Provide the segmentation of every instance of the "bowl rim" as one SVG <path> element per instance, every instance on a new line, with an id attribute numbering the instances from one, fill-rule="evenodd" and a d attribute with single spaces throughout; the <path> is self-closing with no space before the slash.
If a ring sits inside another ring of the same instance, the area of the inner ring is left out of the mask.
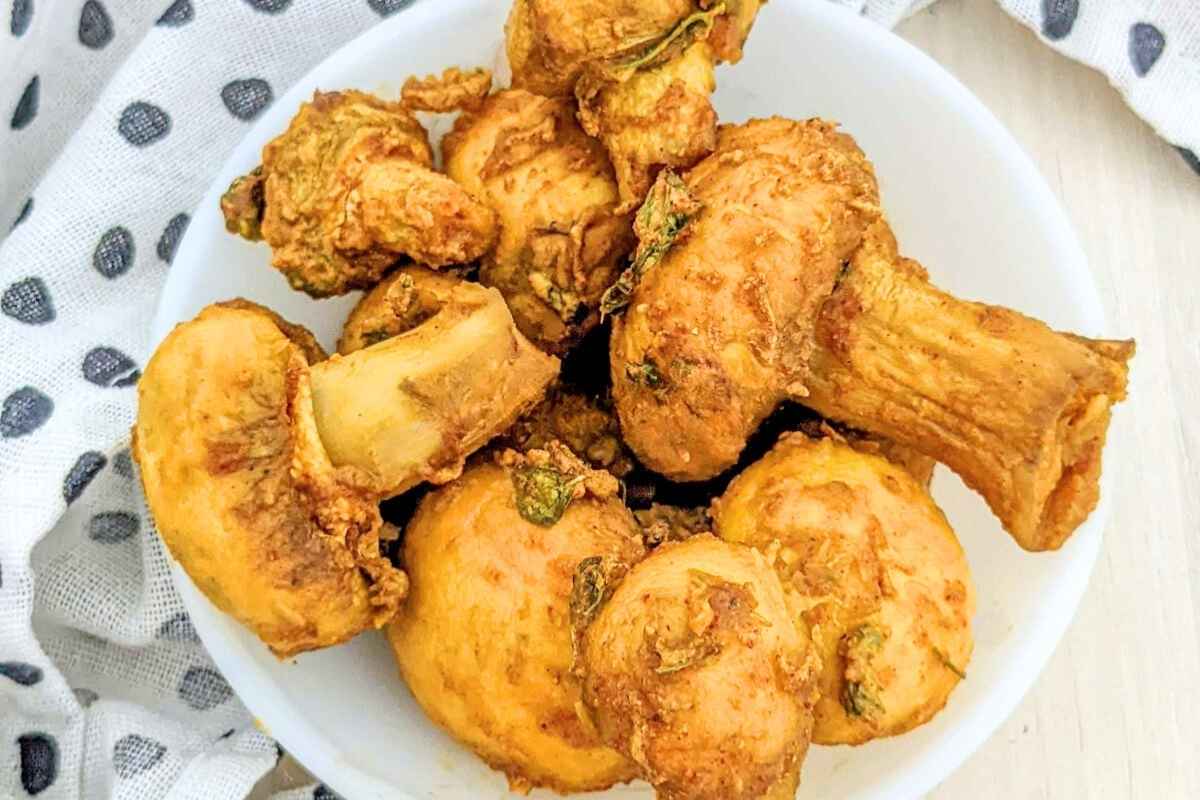
<path id="1" fill-rule="evenodd" d="M 1028 622 L 1018 660 L 1027 668 L 1007 671 L 952 731 L 889 776 L 887 787 L 870 787 L 861 798 L 920 797 L 948 777 L 1008 719 L 1044 669 L 1076 613 L 1096 562 L 1110 511 L 1111 470 L 1102 475 L 1100 503 L 1067 544 L 1074 552 L 1037 616 Z M 1040 172 L 1009 131 L 963 84 L 925 53 L 897 35 L 833 3 L 798 0 L 773 0 L 771 7 L 786 6 L 791 13 L 805 17 L 832 36 L 851 36 L 907 65 L 917 81 L 930 87 L 952 113 L 964 117 L 989 147 L 1004 155 L 1006 165 L 1030 204 L 1046 216 L 1045 230 L 1052 231 L 1060 250 L 1074 255 L 1058 266 L 1084 295 L 1076 299 L 1090 328 L 1099 328 L 1108 320 L 1075 230 Z M 194 613 L 197 608 L 216 610 L 174 559 L 169 557 L 175 581 L 199 635 L 212 658 L 251 713 L 316 778 L 347 798 L 389 798 L 418 799 L 402 786 L 389 785 L 320 747 L 325 736 L 292 705 L 279 684 L 246 668 L 246 659 L 236 642 L 219 630 L 211 614 Z M 318 87 L 335 80 L 348 64 L 379 51 L 405 27 L 419 28 L 484 4 L 488 0 L 440 0 L 416 3 L 347 42 L 314 66 L 267 109 L 229 156 L 201 201 L 196 217 L 216 207 L 229 177 L 237 174 L 236 166 L 255 158 L 265 131 L 282 130 L 296 109 Z M 151 343 L 157 346 L 178 320 L 173 310 L 184 306 L 187 282 L 167 280 L 151 326 Z M 182 257 L 193 243 L 212 235 L 201 225 L 191 225 L 179 247 Z"/>

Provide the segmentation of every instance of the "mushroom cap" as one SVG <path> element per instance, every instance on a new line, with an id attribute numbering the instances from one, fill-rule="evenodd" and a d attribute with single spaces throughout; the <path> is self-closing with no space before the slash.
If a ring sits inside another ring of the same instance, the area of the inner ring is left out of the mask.
<path id="1" fill-rule="evenodd" d="M 246 625 L 281 658 L 348 640 L 362 630 L 387 623 L 407 591 L 407 577 L 379 554 L 381 520 L 374 497 L 362 488 L 355 470 L 332 468 L 315 431 L 309 391 L 306 349 L 291 341 L 268 311 L 243 302 L 234 306 L 210 306 L 193 320 L 176 327 L 156 350 L 139 384 L 139 406 L 133 445 L 148 503 L 164 543 L 202 592 L 218 607 Z"/>
<path id="2" fill-rule="evenodd" d="M 795 787 L 812 730 L 816 664 L 806 633 L 795 626 L 777 575 L 759 551 L 700 534 L 681 542 L 663 544 L 630 570 L 583 631 L 580 664 L 584 677 L 584 699 L 606 741 L 635 760 L 662 800 L 742 800 L 784 796 Z"/>
<path id="3" fill-rule="evenodd" d="M 967 666 L 973 646 L 970 624 L 976 601 L 967 559 L 951 527 L 924 487 L 903 468 L 833 439 L 813 440 L 800 433 L 784 437 L 769 454 L 742 472 L 713 507 L 714 527 L 721 538 L 776 553 L 773 561 L 793 604 L 797 624 L 809 631 L 822 662 L 813 741 L 822 744 L 858 744 L 874 738 L 903 733 L 929 720 L 943 707 Z"/>
<path id="4" fill-rule="evenodd" d="M 579 679 L 571 673 L 573 646 L 569 621 L 573 576 L 578 562 L 597 555 L 635 562 L 643 553 L 635 521 L 617 497 L 587 495 L 571 500 L 556 523 L 545 526 L 524 519 L 517 506 L 512 469 L 493 462 L 474 463 L 460 478 L 425 497 L 405 534 L 405 562 L 413 580 L 412 594 L 388 632 L 402 676 L 430 717 L 496 768 L 505 771 L 514 787 L 546 786 L 562 792 L 600 789 L 632 779 L 637 771 L 626 758 L 604 745 L 582 708 Z"/>

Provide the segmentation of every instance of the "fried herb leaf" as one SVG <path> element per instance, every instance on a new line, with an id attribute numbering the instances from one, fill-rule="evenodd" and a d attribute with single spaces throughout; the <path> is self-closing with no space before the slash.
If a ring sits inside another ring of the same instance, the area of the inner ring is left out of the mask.
<path id="1" fill-rule="evenodd" d="M 607 316 L 625 307 L 629 302 L 635 288 L 644 274 L 662 259 L 679 237 L 702 206 L 692 195 L 678 174 L 671 170 L 663 170 L 653 185 L 635 219 L 635 231 L 639 239 L 639 244 L 630 265 L 602 297 L 600 308 L 602 316 Z"/>
<path id="2" fill-rule="evenodd" d="M 885 713 L 885 707 L 879 697 L 880 687 L 871 662 L 881 649 L 885 639 L 884 633 L 874 625 L 863 624 L 845 634 L 840 644 L 841 653 L 845 661 L 844 677 L 847 679 L 840 696 L 843 707 L 849 715 L 872 721 Z"/>
<path id="3" fill-rule="evenodd" d="M 626 376 L 634 383 L 652 389 L 657 389 L 665 386 L 665 380 L 653 362 L 649 360 L 643 363 L 626 365 Z"/>
<path id="4" fill-rule="evenodd" d="M 583 476 L 570 476 L 548 466 L 527 466 L 514 467 L 512 474 L 516 505 L 521 516 L 528 521 L 543 526 L 552 526 L 560 520 L 574 496 L 576 487 L 584 480 Z"/>
<path id="5" fill-rule="evenodd" d="M 965 672 L 951 661 L 947 654 L 937 647 L 933 647 L 932 650 L 942 664 L 961 679 L 965 680 L 967 676 Z"/>
<path id="6" fill-rule="evenodd" d="M 684 50 L 694 42 L 707 38 L 718 16 L 726 12 L 726 2 L 720 2 L 707 11 L 697 11 L 682 20 L 671 30 L 659 40 L 648 45 L 641 50 L 617 62 L 614 70 L 620 80 L 624 80 L 636 70 L 664 62 L 674 55 Z"/>

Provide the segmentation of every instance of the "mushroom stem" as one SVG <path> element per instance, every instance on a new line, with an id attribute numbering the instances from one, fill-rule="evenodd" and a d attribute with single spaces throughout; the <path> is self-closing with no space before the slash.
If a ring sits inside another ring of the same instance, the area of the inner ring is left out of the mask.
<path id="1" fill-rule="evenodd" d="M 1126 398 L 1127 363 L 1136 349 L 1132 341 L 1100 341 L 1057 332 L 1042 323 L 1008 309 L 958 299 L 929 284 L 921 267 L 887 252 L 874 252 L 864 246 L 817 317 L 815 350 L 809 360 L 804 403 L 819 412 L 938 458 L 981 494 L 1019 545 L 1031 551 L 1058 549 L 1098 503 L 1101 460 L 1112 405 Z"/>
<path id="2" fill-rule="evenodd" d="M 539 401 L 558 372 L 559 360 L 540 352 L 517 331 L 499 291 L 464 281 L 453 288 L 438 312 L 417 327 L 362 350 L 313 365 L 311 375 L 314 415 L 321 439 L 334 466 L 355 466 L 368 473 L 382 496 L 394 496 L 423 481 L 442 483 L 458 476 L 467 457 Z"/>

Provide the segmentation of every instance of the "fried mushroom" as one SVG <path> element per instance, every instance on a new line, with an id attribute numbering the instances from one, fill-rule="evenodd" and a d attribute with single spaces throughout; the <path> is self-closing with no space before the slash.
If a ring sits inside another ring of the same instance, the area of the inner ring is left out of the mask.
<path id="1" fill-rule="evenodd" d="M 796 627 L 778 578 L 762 554 L 752 548 L 721 541 L 702 533 L 681 542 L 664 543 L 620 578 L 623 565 L 591 561 L 581 566 L 576 582 L 573 624 L 580 633 L 579 670 L 584 679 L 583 696 L 605 741 L 632 758 L 663 800 L 728 800 L 793 797 L 811 733 L 817 663 L 806 635 Z"/>
<path id="2" fill-rule="evenodd" d="M 319 298 L 371 287 L 402 256 L 433 267 L 470 262 L 489 250 L 496 236 L 494 214 L 451 179 L 432 170 L 432 154 L 425 130 L 405 106 L 354 90 L 314 94 L 313 101 L 303 104 L 286 131 L 264 146 L 261 166 L 234 181 L 220 202 L 228 230 L 249 239 L 263 239 L 272 247 L 272 262 L 295 288 Z"/>
<path id="3" fill-rule="evenodd" d="M 970 625 L 976 603 L 967 559 L 952 529 L 923 486 L 906 471 L 880 457 L 861 453 L 833 438 L 815 440 L 799 433 L 784 436 L 770 453 L 740 474 L 712 507 L 714 530 L 723 540 L 750 545 L 767 554 L 780 575 L 799 624 L 810 636 L 822 662 L 813 741 L 822 744 L 859 744 L 875 738 L 901 734 L 926 722 L 941 710 L 966 671 L 973 647 Z"/>
<path id="4" fill-rule="evenodd" d="M 410 598 L 387 632 L 402 676 L 430 718 L 507 777 L 515 792 L 543 786 L 559 792 L 600 790 L 635 777 L 635 765 L 603 743 L 582 705 L 579 679 L 572 674 L 573 644 L 569 621 L 573 574 L 578 563 L 592 557 L 632 563 L 641 557 L 642 547 L 633 518 L 617 497 L 617 481 L 605 473 L 592 471 L 555 442 L 550 449 L 475 463 L 458 479 L 425 497 L 406 531 L 403 560 L 413 581 Z"/>
<path id="5" fill-rule="evenodd" d="M 478 197 L 483 198 L 496 213 L 500 230 L 497 246 L 481 260 L 480 282 L 498 288 L 504 295 L 522 332 L 548 352 L 562 353 L 599 322 L 599 298 L 615 278 L 634 242 L 627 214 L 617 212 L 618 193 L 614 172 L 603 147 L 580 130 L 571 100 L 547 98 L 519 90 L 507 90 L 489 97 L 478 111 L 462 115 L 443 142 L 447 174 Z"/>

